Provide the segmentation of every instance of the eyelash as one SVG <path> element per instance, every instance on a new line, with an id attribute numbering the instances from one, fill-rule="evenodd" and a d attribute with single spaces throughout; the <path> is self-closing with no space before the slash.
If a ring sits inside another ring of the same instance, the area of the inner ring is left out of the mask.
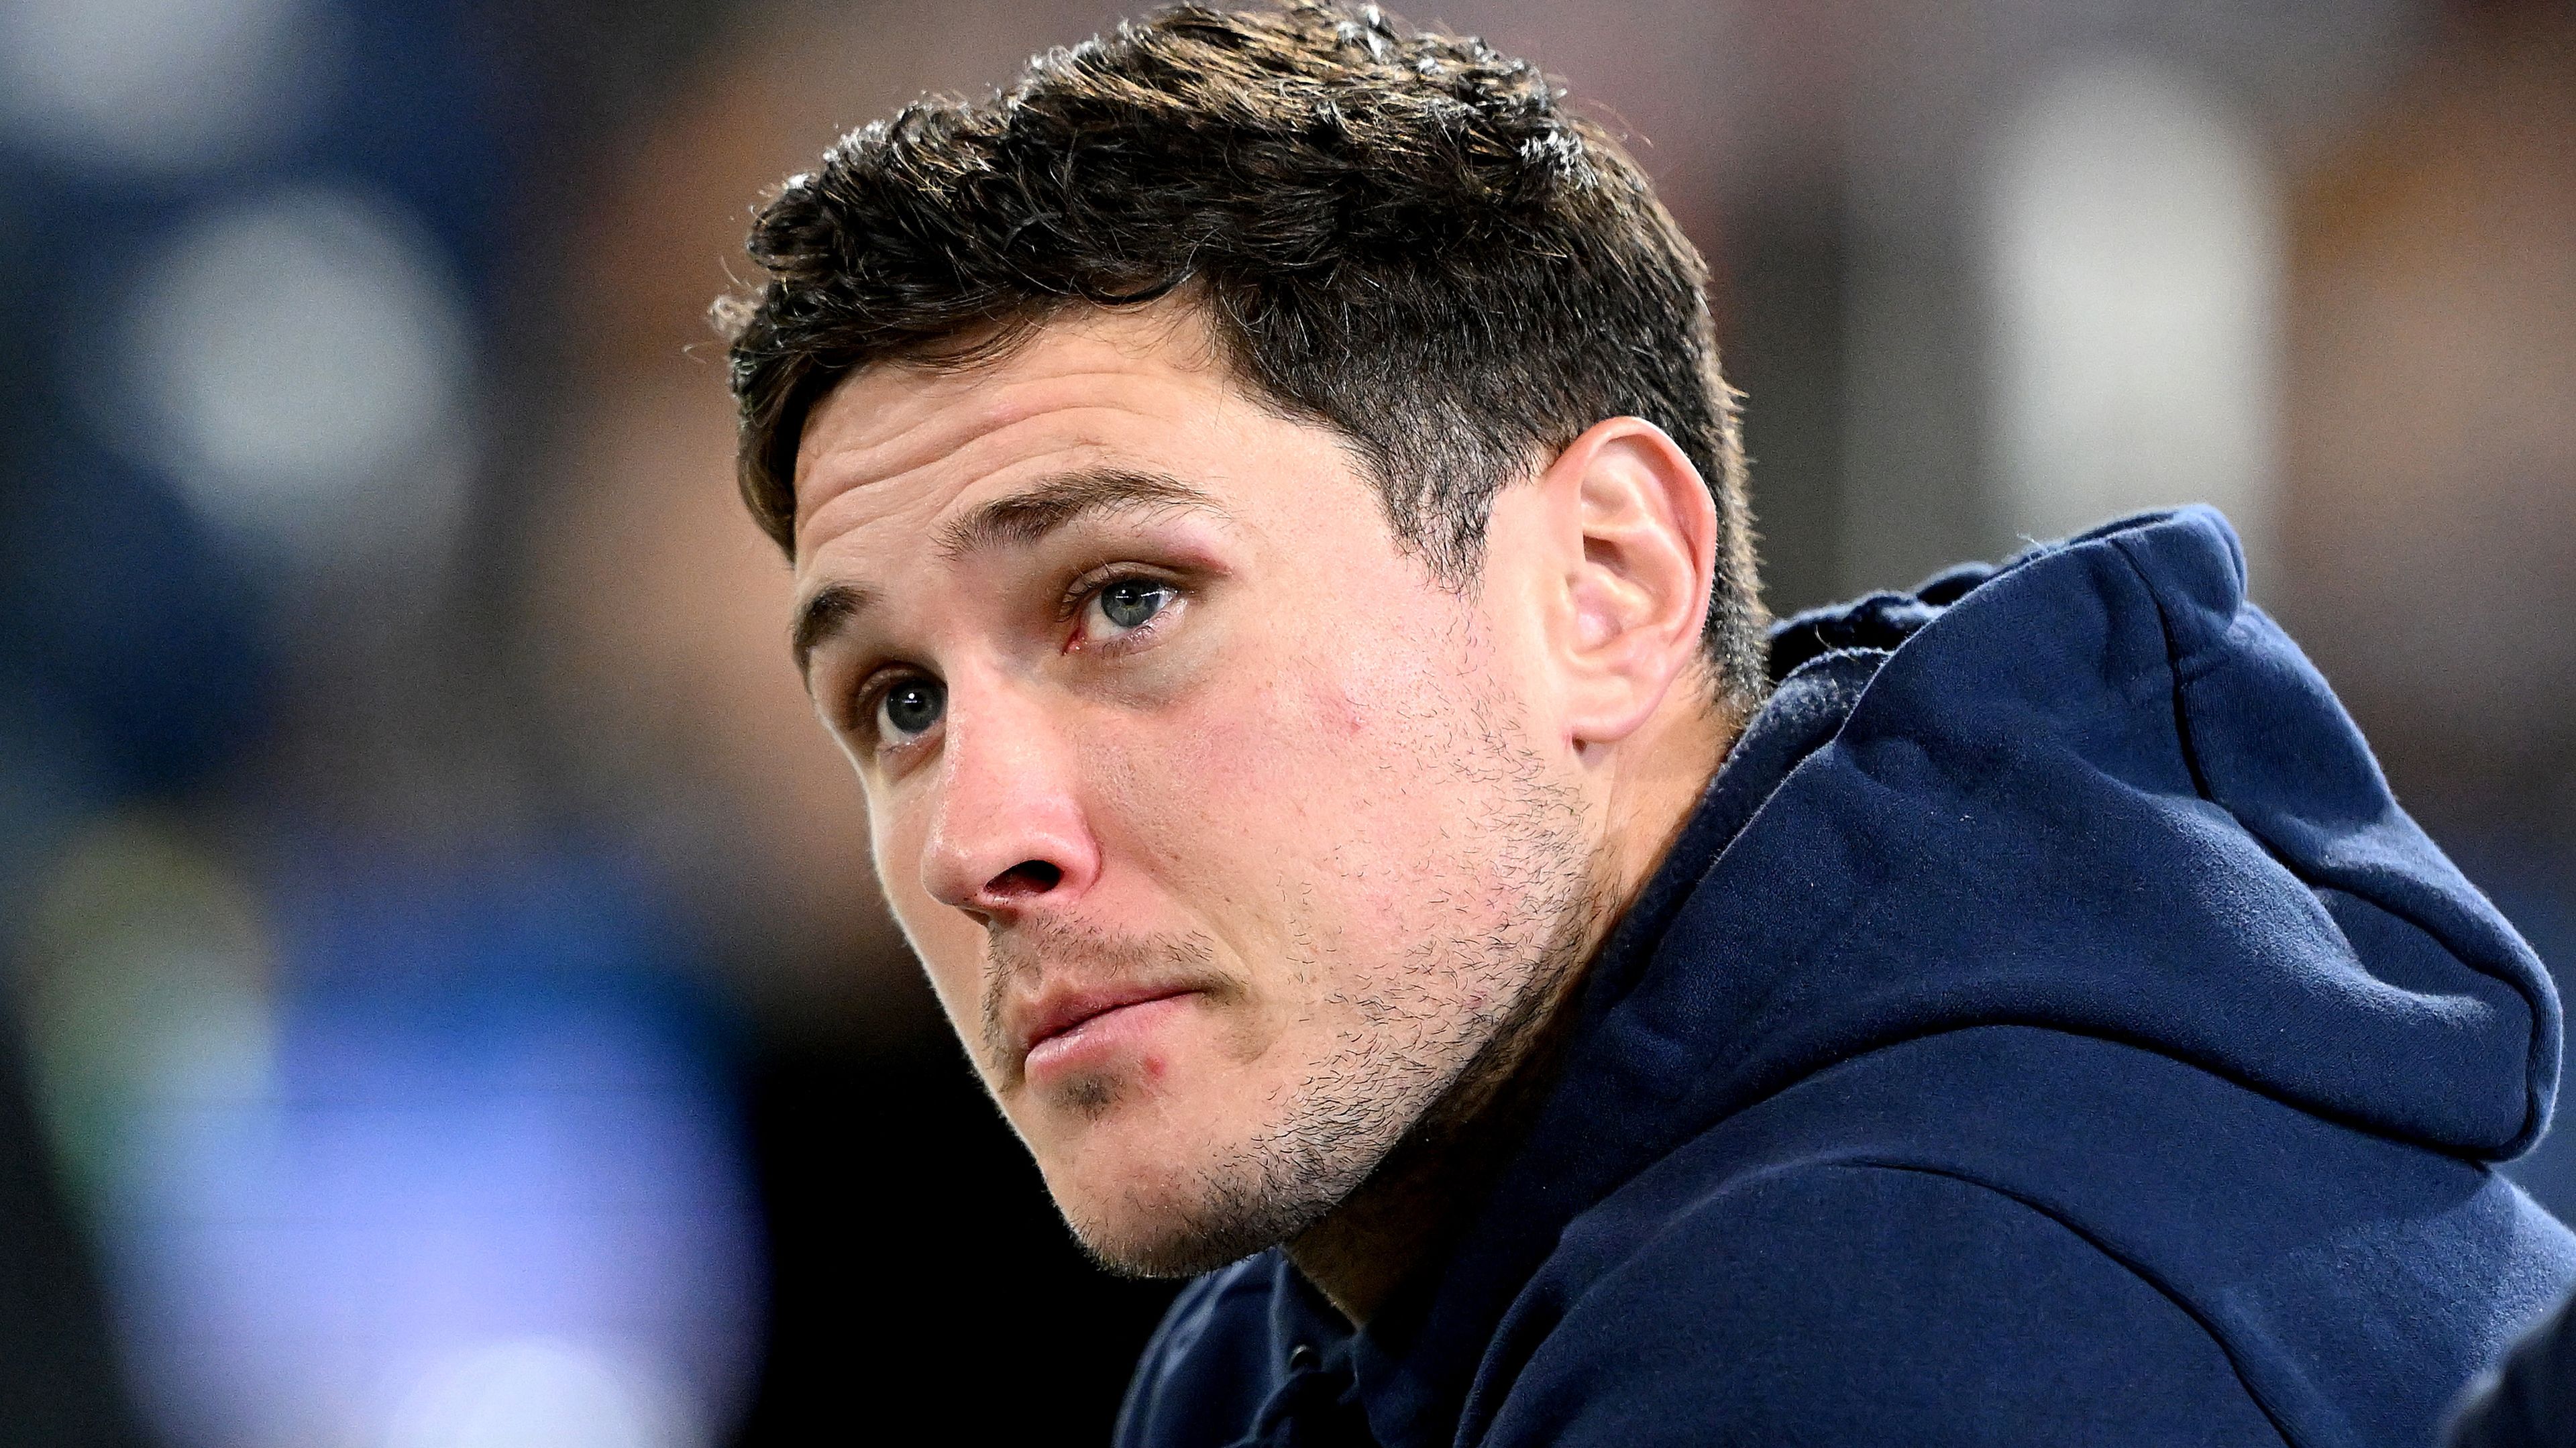
<path id="1" fill-rule="evenodd" d="M 1137 582 L 1170 592 L 1172 598 L 1148 620 L 1112 639 L 1088 646 L 1091 652 L 1104 652 L 1114 656 L 1158 635 L 1174 607 L 1183 603 L 1189 594 L 1179 581 L 1160 573 L 1128 562 L 1096 568 L 1076 578 L 1067 588 L 1057 607 L 1059 625 L 1076 622 L 1101 594 L 1120 583 Z"/>
<path id="2" fill-rule="evenodd" d="M 1120 564 L 1094 569 L 1078 577 L 1068 586 L 1057 607 L 1058 625 L 1071 623 L 1104 591 L 1120 582 L 1142 582 L 1171 591 L 1174 600 L 1145 622 L 1113 639 L 1090 646 L 1092 652 L 1114 656 L 1157 635 L 1174 606 L 1186 600 L 1189 593 L 1178 580 L 1131 564 Z M 876 719 L 885 694 L 909 679 L 926 676 L 916 669 L 882 669 L 869 677 L 851 699 L 845 729 L 866 735 L 871 745 L 876 745 Z"/>
<path id="3" fill-rule="evenodd" d="M 863 736 L 872 748 L 878 744 L 876 725 L 880 705 L 886 693 L 907 680 L 919 676 L 917 670 L 879 670 L 870 675 L 850 697 L 842 726 L 845 733 Z"/>

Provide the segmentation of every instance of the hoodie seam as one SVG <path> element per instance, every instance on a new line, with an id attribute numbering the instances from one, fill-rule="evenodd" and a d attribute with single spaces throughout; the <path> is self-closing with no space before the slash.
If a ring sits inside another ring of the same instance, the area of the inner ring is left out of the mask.
<path id="1" fill-rule="evenodd" d="M 2441 934 L 2398 902 L 2315 877 L 2291 858 L 2271 836 L 2218 796 L 2207 777 L 2193 738 L 2185 689 L 2224 663 L 2239 624 L 2233 614 L 2209 647 L 2184 655 L 2163 592 L 2135 555 L 2127 538 L 2107 538 L 2153 604 L 2164 645 L 2178 749 L 2198 797 L 2221 810 L 2285 872 L 2312 893 L 2331 888 L 2363 901 L 2439 942 Z M 2454 958 L 2475 974 L 2504 986 L 2521 1002 L 2529 1023 L 2525 1043 L 2525 1105 L 2515 1139 L 2536 1139 L 2548 1116 L 2530 1063 L 2546 1052 L 2546 1013 L 2520 984 L 2455 954 Z M 2492 1158 L 2445 1151 L 2462 1159 L 2489 1162 Z"/>
<path id="2" fill-rule="evenodd" d="M 2195 1304 L 2147 1268 L 2076 1221 L 2042 1203 L 2002 1185 L 1959 1170 L 1869 1157 L 1854 1157 L 1823 1165 L 1830 1168 L 1901 1173 L 1952 1181 L 2007 1200 L 2060 1227 L 2181 1311 L 2223 1356 L 2242 1390 L 2288 1448 L 2300 1448 L 2279 1412 L 2247 1377 L 2245 1366 L 2222 1333 Z"/>
<path id="3" fill-rule="evenodd" d="M 1929 1024 L 1885 1037 L 1870 1039 L 1706 1122 L 1694 1136 L 1721 1129 L 1729 1122 L 1832 1073 L 1856 1067 L 1879 1054 L 1970 1033 L 1989 1030 L 2030 1031 L 2093 1042 L 2140 1053 L 2204 1075 L 2284 1109 L 2381 1142 L 2438 1157 L 2470 1169 L 2493 1173 L 2495 1164 L 2388 1128 L 2317 1102 L 2307 1101 L 2248 1075 L 2222 1058 L 2198 1056 L 2166 1040 L 2117 1029 L 2108 1025 L 2055 1019 L 2034 1013 L 2003 1013 Z"/>
<path id="4" fill-rule="evenodd" d="M 2205 772 L 2195 744 L 2185 694 L 2187 684 L 2208 666 L 2204 664 L 2187 671 L 2171 615 L 2162 593 L 2123 540 L 2112 539 L 2113 548 L 2154 607 L 2163 646 L 2165 671 L 2170 682 L 2166 687 L 2172 711 L 2178 749 L 2197 796 L 2225 811 L 2287 869 L 2288 865 L 2272 842 L 2252 829 L 2217 797 Z"/>

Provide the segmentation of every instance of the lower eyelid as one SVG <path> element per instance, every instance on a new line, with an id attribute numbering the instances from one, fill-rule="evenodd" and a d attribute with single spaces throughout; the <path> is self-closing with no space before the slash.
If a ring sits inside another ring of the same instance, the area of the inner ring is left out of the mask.
<path id="1" fill-rule="evenodd" d="M 868 731 L 870 748 L 880 755 L 897 754 L 909 751 L 938 736 L 945 722 L 945 712 L 920 734 L 905 737 L 875 728 L 874 707 L 872 705 Z"/>

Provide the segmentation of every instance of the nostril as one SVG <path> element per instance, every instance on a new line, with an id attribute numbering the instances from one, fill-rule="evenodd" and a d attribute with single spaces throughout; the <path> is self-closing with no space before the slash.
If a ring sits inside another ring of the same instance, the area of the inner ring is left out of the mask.
<path id="1" fill-rule="evenodd" d="M 986 893 L 993 896 L 1016 897 L 1043 894 L 1055 888 L 1062 880 L 1061 868 L 1043 861 L 1031 860 L 1022 862 L 994 877 L 986 886 Z"/>

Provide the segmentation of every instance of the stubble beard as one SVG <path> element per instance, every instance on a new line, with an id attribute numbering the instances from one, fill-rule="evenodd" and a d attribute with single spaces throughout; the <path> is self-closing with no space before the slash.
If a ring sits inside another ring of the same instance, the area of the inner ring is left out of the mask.
<path id="1" fill-rule="evenodd" d="M 1480 699 L 1463 708 L 1443 782 L 1494 802 L 1480 833 L 1480 862 L 1509 905 L 1501 917 L 1428 934 L 1402 969 L 1378 980 L 1330 1056 L 1313 1064 L 1272 1119 L 1192 1172 L 1190 1189 L 1173 1198 L 1131 1203 L 1118 1217 L 1151 1227 L 1120 1230 L 1066 1211 L 1068 1227 L 1099 1266 L 1131 1276 L 1170 1277 L 1200 1274 L 1300 1236 L 1352 1197 L 1404 1142 L 1456 1132 L 1520 1066 L 1590 953 L 1612 906 L 1603 855 L 1586 844 L 1581 804 L 1571 784 L 1552 777 L 1538 754 L 1499 723 L 1496 710 Z M 1299 966 L 1321 978 L 1324 962 L 1312 955 Z"/>

